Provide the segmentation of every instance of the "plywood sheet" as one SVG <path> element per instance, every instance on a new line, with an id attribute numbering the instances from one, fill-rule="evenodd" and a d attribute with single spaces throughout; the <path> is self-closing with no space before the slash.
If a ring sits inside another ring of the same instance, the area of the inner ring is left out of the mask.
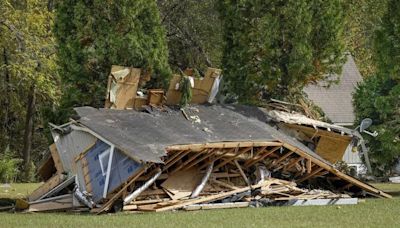
<path id="1" fill-rule="evenodd" d="M 167 180 L 163 182 L 161 186 L 165 189 L 168 195 L 173 199 L 179 199 L 185 197 L 190 196 L 192 192 L 195 188 L 200 182 L 202 177 L 202 174 L 200 174 L 197 167 L 193 167 L 193 168 L 183 171 L 182 170 L 175 173 L 170 176 L 169 176 Z"/>
<path id="2" fill-rule="evenodd" d="M 349 145 L 350 141 L 350 140 L 346 142 L 347 141 L 338 140 L 334 138 L 326 137 L 322 137 L 319 141 L 317 146 L 316 151 L 318 155 L 332 163 L 335 163 L 342 160 L 344 154 L 348 145 Z"/>

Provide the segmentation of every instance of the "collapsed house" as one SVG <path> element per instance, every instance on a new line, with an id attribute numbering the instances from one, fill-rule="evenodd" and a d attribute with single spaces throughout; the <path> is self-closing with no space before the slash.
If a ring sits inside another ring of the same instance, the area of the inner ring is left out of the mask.
<path id="1" fill-rule="evenodd" d="M 216 105 L 204 104 L 217 92 L 220 70 L 210 69 L 204 78 L 196 80 L 192 90 L 202 91 L 193 97 L 193 104 L 183 109 L 165 105 L 163 92 L 150 90 L 146 97 L 136 91 L 141 78 L 139 73 L 133 74 L 133 69 L 123 72 L 119 68 L 117 72 L 126 75 L 119 80 L 129 80 L 129 83 L 109 81 L 106 107 L 118 107 L 124 110 L 104 108 L 80 107 L 75 109 L 79 117 L 61 126 L 53 125 L 51 131 L 55 143 L 50 147 L 51 155 L 39 169 L 39 174 L 47 181 L 29 196 L 29 211 L 76 210 L 89 210 L 95 213 L 124 210 L 135 211 L 164 211 L 182 209 L 188 210 L 277 205 L 348 204 L 357 203 L 357 197 L 370 196 L 391 198 L 386 193 L 338 170 L 333 163 L 343 156 L 344 150 L 355 139 L 353 131 L 332 131 L 330 127 L 314 131 L 325 126 L 307 122 L 291 123 L 284 113 L 271 112 L 262 108 L 237 105 Z M 166 103 L 175 104 L 179 101 L 180 92 L 175 89 L 179 79 L 175 76 L 166 97 Z M 133 94 L 130 90 L 132 84 L 137 85 Z M 136 83 L 132 83 L 132 78 L 136 78 Z M 130 94 L 127 99 L 123 94 Z"/>

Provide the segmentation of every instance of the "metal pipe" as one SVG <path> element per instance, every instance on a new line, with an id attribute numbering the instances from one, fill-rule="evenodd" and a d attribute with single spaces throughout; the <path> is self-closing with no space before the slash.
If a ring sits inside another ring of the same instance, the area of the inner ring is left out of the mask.
<path id="1" fill-rule="evenodd" d="M 207 170 L 200 183 L 195 189 L 192 193 L 190 197 L 190 198 L 194 198 L 198 197 L 201 192 L 204 188 L 207 182 L 210 177 L 214 167 L 214 162 L 213 162 L 208 166 Z"/>
<path id="2" fill-rule="evenodd" d="M 84 193 L 79 190 L 78 185 L 76 185 L 74 191 L 74 195 L 78 200 L 80 202 L 86 206 L 92 209 L 93 208 L 94 208 L 96 204 Z"/>
<path id="3" fill-rule="evenodd" d="M 137 189 L 132 193 L 126 197 L 125 197 L 124 201 L 124 205 L 126 205 L 128 204 L 137 197 L 151 185 L 155 182 L 160 175 L 161 175 L 162 171 L 159 169 L 157 173 L 150 179 L 143 184 L 142 186 Z"/>

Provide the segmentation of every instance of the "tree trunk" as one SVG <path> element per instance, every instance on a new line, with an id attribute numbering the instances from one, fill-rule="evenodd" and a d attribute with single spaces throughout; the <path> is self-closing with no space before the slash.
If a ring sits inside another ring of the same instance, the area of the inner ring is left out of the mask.
<path id="1" fill-rule="evenodd" d="M 8 57 L 6 48 L 3 48 L 3 58 L 5 69 L 4 76 L 4 91 L 5 89 L 4 98 L 4 118 L 3 123 L 4 131 L 4 135 L 6 138 L 4 143 L 6 143 L 6 146 L 10 144 L 11 133 L 11 129 L 10 124 L 11 126 L 10 119 L 10 92 L 11 94 L 10 85 L 10 74 L 8 68 Z"/>
<path id="2" fill-rule="evenodd" d="M 24 133 L 24 138 L 23 157 L 23 161 L 24 179 L 29 181 L 29 177 L 31 166 L 31 152 L 33 133 L 34 123 L 35 101 L 36 97 L 35 96 L 35 87 L 36 86 L 32 85 L 29 92 L 28 99 L 27 107 L 26 118 Z"/>

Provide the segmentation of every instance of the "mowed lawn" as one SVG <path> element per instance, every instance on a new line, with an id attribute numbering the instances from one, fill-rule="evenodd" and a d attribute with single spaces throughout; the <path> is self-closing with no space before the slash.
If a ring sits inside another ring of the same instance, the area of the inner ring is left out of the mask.
<path id="1" fill-rule="evenodd" d="M 32 214 L 12 213 L 0 213 L 0 227 L 115 227 L 230 227 L 400 227 L 400 220 L 399 216 L 400 208 L 400 198 L 396 197 L 392 199 L 368 199 L 356 205 L 340 206 L 319 206 L 297 207 L 277 207 L 212 210 L 206 211 L 184 212 L 149 213 L 141 214 L 127 214 L 123 213 L 103 215 L 99 216 L 87 214 L 59 213 L 38 213 Z M 400 190 L 400 184 L 376 184 L 376 186 L 395 195 L 399 196 Z M 21 186 L 15 186 L 15 192 L 19 192 L 18 188 L 23 186 L 20 184 Z M 4 196 L 0 192 L 0 198 Z"/>

